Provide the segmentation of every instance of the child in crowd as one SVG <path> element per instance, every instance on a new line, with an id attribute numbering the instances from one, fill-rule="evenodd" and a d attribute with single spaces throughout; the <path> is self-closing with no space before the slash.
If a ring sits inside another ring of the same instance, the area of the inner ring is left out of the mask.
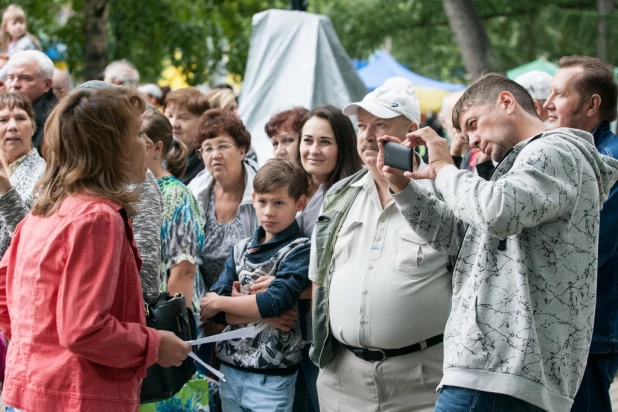
<path id="1" fill-rule="evenodd" d="M 1 26 L 2 32 L 0 35 L 0 67 L 4 65 L 10 56 L 19 51 L 28 50 L 41 50 L 41 45 L 37 38 L 27 31 L 27 25 L 25 13 L 21 7 L 12 4 L 7 7 L 3 13 Z"/>
<path id="2" fill-rule="evenodd" d="M 221 372 L 226 375 L 226 382 L 221 382 L 220 393 L 223 411 L 258 410 L 291 411 L 298 365 L 301 359 L 302 340 L 297 312 L 295 307 L 302 291 L 310 285 L 308 275 L 310 240 L 303 236 L 295 218 L 297 211 L 303 210 L 306 200 L 307 174 L 297 163 L 281 159 L 275 159 L 270 161 L 258 171 L 253 181 L 253 204 L 261 224 L 252 238 L 242 240 L 234 248 L 219 279 L 201 302 L 201 318 L 227 323 L 226 332 L 249 326 L 256 326 L 255 337 L 219 342 L 216 351 L 222 363 Z M 258 277 L 267 275 L 276 277 L 265 292 L 252 295 L 248 294 L 249 287 Z"/>

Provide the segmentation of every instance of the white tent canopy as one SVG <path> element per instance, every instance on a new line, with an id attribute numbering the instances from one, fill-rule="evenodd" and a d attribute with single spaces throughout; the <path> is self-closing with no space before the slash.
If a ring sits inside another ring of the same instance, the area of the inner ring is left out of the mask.
<path id="1" fill-rule="evenodd" d="M 309 109 L 320 104 L 328 103 L 340 108 L 351 102 L 361 100 L 368 91 L 356 72 L 340 42 L 328 17 L 304 12 L 279 10 L 269 10 L 253 16 L 253 31 L 240 101 L 240 115 L 252 137 L 252 145 L 261 164 L 272 157 L 272 147 L 263 128 L 272 115 L 295 106 L 302 106 Z"/>

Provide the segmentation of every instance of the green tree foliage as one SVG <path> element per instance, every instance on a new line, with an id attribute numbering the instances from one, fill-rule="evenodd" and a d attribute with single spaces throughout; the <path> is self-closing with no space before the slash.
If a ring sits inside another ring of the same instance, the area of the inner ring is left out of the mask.
<path id="1" fill-rule="evenodd" d="M 251 19 L 254 14 L 270 8 L 288 8 L 288 0 L 152 0 L 146 1 L 110 0 L 109 21 L 109 61 L 125 58 L 134 63 L 140 72 L 143 81 L 156 81 L 163 67 L 170 64 L 180 67 L 187 76 L 189 84 L 198 84 L 204 82 L 224 64 L 229 73 L 242 75 L 246 64 L 251 30 Z M 78 78 L 83 71 L 85 0 L 26 0 L 20 2 L 28 17 L 33 33 L 50 40 L 45 43 L 59 42 L 67 46 L 67 60 L 70 69 Z M 61 21 L 57 18 L 63 5 L 73 10 L 67 22 Z M 5 8 L 11 1 L 0 0 L 0 7 Z"/>
<path id="2" fill-rule="evenodd" d="M 223 62 L 230 73 L 243 75 L 249 46 L 252 14 L 271 8 L 289 8 L 289 0 L 152 0 L 146 1 L 110 0 L 109 41 L 109 61 L 125 58 L 137 65 L 144 81 L 155 81 L 164 66 L 169 63 L 182 67 L 192 85 L 206 81 Z M 448 24 L 441 2 L 437 0 L 309 0 L 309 11 L 328 15 L 349 55 L 356 58 L 366 58 L 377 49 L 388 45 L 394 57 L 411 69 L 427 76 L 444 80 L 463 79 L 465 72 L 461 55 Z M 596 0 L 475 0 L 480 16 L 505 68 L 512 68 L 542 56 L 551 61 L 568 54 L 596 55 L 597 17 Z M 84 0 L 19 0 L 29 19 L 30 31 L 40 37 L 44 45 L 59 42 L 67 45 L 69 67 L 78 77 L 83 68 Z M 618 67 L 618 52 L 612 52 L 618 45 L 618 12 L 608 17 L 608 61 Z M 61 21 L 57 17 L 64 5 L 74 10 L 68 21 Z M 5 8 L 11 1 L 0 0 L 0 7 Z"/>
<path id="3" fill-rule="evenodd" d="M 344 46 L 352 58 L 366 58 L 377 49 L 389 44 L 393 56 L 411 69 L 427 76 L 444 80 L 462 78 L 465 72 L 462 58 L 449 26 L 440 1 L 402 0 L 312 0 L 309 10 L 330 16 Z M 474 0 L 490 39 L 500 57 L 503 67 L 512 68 L 543 56 L 551 61 L 568 54 L 584 54 L 594 56 L 597 28 L 596 0 L 517 0 Z M 618 53 L 610 53 L 618 43 L 618 12 L 608 18 L 609 33 L 608 46 L 610 63 L 618 67 Z"/>

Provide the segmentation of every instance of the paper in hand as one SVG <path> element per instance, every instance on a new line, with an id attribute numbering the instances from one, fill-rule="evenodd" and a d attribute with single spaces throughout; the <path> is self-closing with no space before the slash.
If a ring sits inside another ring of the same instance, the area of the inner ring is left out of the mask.
<path id="1" fill-rule="evenodd" d="M 255 327 L 251 327 L 241 328 L 234 331 L 226 332 L 211 336 L 186 342 L 193 346 L 206 343 L 217 342 L 228 340 L 255 336 Z"/>

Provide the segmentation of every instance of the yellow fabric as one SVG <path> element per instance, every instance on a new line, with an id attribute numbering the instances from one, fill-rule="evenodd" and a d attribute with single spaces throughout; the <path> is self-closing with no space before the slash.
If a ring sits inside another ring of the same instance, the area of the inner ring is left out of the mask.
<path id="1" fill-rule="evenodd" d="M 436 113 L 441 109 L 443 98 L 451 93 L 451 92 L 430 88 L 425 87 L 421 87 L 415 86 L 414 89 L 419 99 L 421 113 L 425 114 L 431 111 Z"/>

